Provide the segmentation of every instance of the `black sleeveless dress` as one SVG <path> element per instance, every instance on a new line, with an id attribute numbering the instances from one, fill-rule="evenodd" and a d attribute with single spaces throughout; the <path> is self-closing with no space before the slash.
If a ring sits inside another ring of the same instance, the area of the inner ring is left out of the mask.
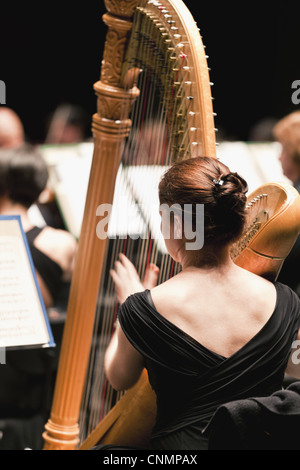
<path id="1" fill-rule="evenodd" d="M 62 282 L 63 271 L 61 267 L 44 253 L 39 250 L 34 244 L 34 242 L 38 235 L 42 232 L 43 228 L 34 227 L 26 233 L 26 235 L 30 249 L 34 265 L 37 270 L 44 281 L 51 294 L 52 297 L 56 303 L 56 301 L 58 294 L 61 288 Z"/>
<path id="2" fill-rule="evenodd" d="M 149 290 L 130 296 L 120 307 L 118 314 L 120 325 L 129 341 L 144 357 L 150 383 L 157 395 L 157 419 L 152 435 L 150 449 L 187 450 L 207 450 L 208 441 L 203 432 L 219 406 L 232 401 L 255 396 L 265 397 L 282 388 L 285 370 L 291 351 L 292 344 L 296 337 L 300 324 L 300 300 L 289 287 L 276 282 L 277 300 L 273 314 L 260 331 L 247 343 L 230 357 L 226 358 L 208 349 L 159 314 L 155 307 Z"/>

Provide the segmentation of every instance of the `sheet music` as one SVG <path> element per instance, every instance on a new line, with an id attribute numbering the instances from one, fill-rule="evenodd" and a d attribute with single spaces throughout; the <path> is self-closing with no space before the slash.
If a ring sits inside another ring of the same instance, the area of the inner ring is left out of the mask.
<path id="1" fill-rule="evenodd" d="M 144 226 L 140 229 L 140 233 L 151 234 L 152 238 L 155 239 L 159 250 L 163 253 L 167 253 L 164 240 L 160 231 L 161 219 L 159 213 L 159 205 L 158 188 L 160 179 L 168 167 L 160 166 L 140 166 L 127 168 L 125 177 L 131 183 L 130 186 L 134 194 L 134 198 L 144 217 Z"/>
<path id="2" fill-rule="evenodd" d="M 93 151 L 93 142 L 75 145 L 65 146 L 48 146 L 41 149 L 50 171 L 50 176 L 56 196 L 68 229 L 78 238 L 80 234 Z M 145 220 L 137 214 L 130 214 L 129 218 L 124 217 L 134 200 L 138 199 L 138 203 L 147 206 L 147 213 L 151 215 L 151 220 L 145 222 L 151 226 L 152 231 L 156 232 L 159 226 L 157 222 L 158 212 L 156 208 L 158 204 L 155 195 L 162 170 L 154 166 L 142 166 L 129 168 L 125 171 L 120 167 L 116 183 L 116 189 L 110 225 L 110 233 L 121 235 L 125 232 L 129 233 L 143 233 Z M 231 171 L 236 171 L 245 178 L 248 184 L 250 193 L 262 185 L 269 182 L 289 182 L 282 172 L 279 157 L 281 147 L 277 142 L 261 143 L 231 142 L 221 142 L 217 149 L 217 156 L 224 164 L 228 165 Z M 130 184 L 135 188 L 135 195 L 131 193 Z M 153 199 L 148 198 L 153 194 Z"/>
<path id="3" fill-rule="evenodd" d="M 222 142 L 217 149 L 217 155 L 221 162 L 229 166 L 230 170 L 237 172 L 248 182 L 249 194 L 265 183 L 276 182 L 282 182 L 291 183 L 283 174 L 279 158 L 281 147 L 277 142 L 263 143 L 229 142 Z"/>
<path id="4" fill-rule="evenodd" d="M 83 144 L 57 145 L 41 147 L 41 151 L 46 162 L 49 172 L 50 182 L 55 192 L 57 201 L 67 228 L 76 238 L 80 237 L 81 225 L 84 213 L 85 204 L 94 147 L 93 143 L 81 143 Z"/>
<path id="5" fill-rule="evenodd" d="M 41 345 L 48 345 L 50 340 L 48 326 L 45 320 L 45 314 L 31 265 L 18 220 L 10 219 L 9 220 L 0 218 L 0 347 L 11 347 Z"/>

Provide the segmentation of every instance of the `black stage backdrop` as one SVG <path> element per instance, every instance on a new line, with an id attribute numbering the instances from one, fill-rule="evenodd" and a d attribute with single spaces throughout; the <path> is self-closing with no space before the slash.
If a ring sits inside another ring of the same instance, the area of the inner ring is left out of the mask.
<path id="1" fill-rule="evenodd" d="M 49 2 L 2 2 L 0 17 L 0 80 L 5 81 L 7 93 L 6 104 L 17 112 L 23 121 L 28 139 L 33 142 L 42 142 L 45 136 L 45 129 L 48 116 L 60 103 L 67 102 L 81 105 L 91 117 L 97 106 L 92 86 L 99 78 L 104 39 L 106 28 L 100 16 L 106 11 L 103 0 L 88 0 L 83 2 L 54 1 Z M 233 140 L 248 140 L 252 127 L 259 121 L 268 117 L 277 119 L 299 107 L 291 101 L 293 81 L 300 80 L 300 36 L 299 19 L 300 5 L 296 7 L 294 2 L 273 3 L 272 8 L 265 2 L 239 2 L 238 6 L 230 2 L 203 2 L 199 0 L 185 0 L 201 31 L 209 58 L 213 86 L 214 108 L 218 115 L 216 125 L 221 131 L 221 137 Z"/>

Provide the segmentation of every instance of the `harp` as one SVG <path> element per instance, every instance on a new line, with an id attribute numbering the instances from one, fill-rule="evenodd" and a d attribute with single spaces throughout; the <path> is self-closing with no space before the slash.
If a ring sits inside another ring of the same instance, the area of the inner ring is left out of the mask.
<path id="1" fill-rule="evenodd" d="M 141 215 L 148 230 L 146 239 L 117 237 L 113 246 L 108 237 L 98 236 L 98 207 L 105 205 L 113 205 L 118 178 L 122 181 L 121 187 L 132 190 L 133 182 L 137 182 L 146 189 L 151 174 L 157 179 L 156 169 L 168 166 L 176 158 L 187 158 L 200 155 L 216 156 L 214 118 L 207 60 L 199 31 L 189 11 L 181 0 L 105 0 L 108 12 L 103 18 L 108 28 L 103 58 L 100 81 L 94 86 L 97 97 L 97 112 L 93 118 L 94 153 L 75 270 L 73 277 L 50 419 L 44 429 L 45 450 L 64 449 L 87 449 L 99 442 L 135 446 L 146 446 L 155 417 L 155 400 L 145 372 L 137 385 L 122 396 L 116 396 L 103 378 L 95 392 L 96 402 L 101 404 L 101 409 L 94 407 L 93 400 L 83 398 L 93 394 L 86 383 L 96 383 L 95 370 L 100 369 L 107 338 L 113 329 L 117 306 L 110 292 L 109 267 L 119 252 L 123 251 L 133 260 L 142 278 L 148 263 L 160 261 L 161 273 L 159 282 L 176 273 L 177 268 L 163 251 L 159 249 L 152 234 L 151 222 Z M 270 186 L 251 196 L 249 230 L 235 249 L 234 258 L 244 266 L 251 257 L 251 269 L 258 270 L 257 261 L 264 260 L 262 274 L 267 270 L 271 277 L 275 277 L 299 230 L 299 199 L 290 187 Z M 284 248 L 278 256 L 274 252 L 266 253 L 259 244 L 252 250 L 249 240 L 260 239 L 261 228 L 270 226 L 270 233 L 279 212 L 285 220 L 280 236 L 285 238 Z M 133 191 L 132 198 L 136 201 L 138 195 Z"/>

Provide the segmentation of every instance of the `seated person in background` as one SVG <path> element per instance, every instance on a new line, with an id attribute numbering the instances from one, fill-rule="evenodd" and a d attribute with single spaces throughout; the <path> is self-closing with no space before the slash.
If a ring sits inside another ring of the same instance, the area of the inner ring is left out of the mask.
<path id="1" fill-rule="evenodd" d="M 23 228 L 27 236 L 41 292 L 46 308 L 56 306 L 59 301 L 61 293 L 66 283 L 70 282 L 73 270 L 74 259 L 76 250 L 76 240 L 69 232 L 48 227 L 41 228 L 34 226 L 28 215 L 28 209 L 35 203 L 46 186 L 48 178 L 48 173 L 46 165 L 42 157 L 32 146 L 27 145 L 13 149 L 0 150 L 0 215 L 20 215 Z"/>
<path id="2" fill-rule="evenodd" d="M 23 125 L 17 114 L 12 110 L 6 107 L 0 107 L 0 148 L 6 148 L 19 147 L 25 143 L 25 138 Z"/>
<path id="3" fill-rule="evenodd" d="M 299 192 L 300 190 L 300 111 L 296 111 L 288 115 L 279 121 L 275 126 L 273 131 L 275 139 L 281 144 L 282 148 L 280 157 L 283 173 L 292 183 Z"/>
<path id="4" fill-rule="evenodd" d="M 48 127 L 45 143 L 50 144 L 71 144 L 84 142 L 90 134 L 90 118 L 82 107 L 72 104 L 66 103 L 58 106 L 51 117 Z"/>
<path id="5" fill-rule="evenodd" d="M 31 146 L 27 145 L 16 148 L 0 149 L 0 215 L 19 215 L 28 240 L 42 296 L 48 312 L 56 347 L 52 348 L 8 350 L 6 356 L 6 364 L 0 367 L 0 450 L 22 450 L 27 447 L 38 450 L 43 447 L 42 436 L 45 422 L 49 415 L 64 324 L 64 315 L 58 315 L 66 310 L 69 284 L 72 274 L 76 245 L 76 241 L 68 232 L 51 228 L 47 226 L 41 229 L 33 224 L 28 214 L 28 209 L 34 204 L 45 187 L 48 179 L 48 172 L 44 161 L 39 153 Z M 65 294 L 62 299 L 62 290 Z"/>
<path id="6" fill-rule="evenodd" d="M 45 131 L 46 133 L 44 143 L 48 145 L 54 145 L 77 144 L 84 142 L 91 136 L 90 125 L 90 118 L 84 109 L 80 106 L 69 103 L 65 103 L 59 105 L 49 117 Z M 49 199 L 45 201 L 38 206 L 48 226 L 59 229 L 66 229 L 65 223 L 62 217 L 55 198 L 49 191 Z"/>
<path id="7" fill-rule="evenodd" d="M 282 148 L 280 156 L 280 161 L 284 175 L 289 179 L 296 189 L 300 192 L 300 111 L 296 111 L 288 115 L 279 121 L 274 128 L 274 135 L 276 140 L 281 144 Z M 300 298 L 300 237 L 298 237 L 294 246 L 286 259 L 279 275 L 278 280 L 292 288 Z"/>
<path id="8" fill-rule="evenodd" d="M 11 108 L 0 106 L 0 149 L 18 148 L 19 147 L 25 145 L 26 141 L 24 127 L 18 115 Z M 51 225 L 46 218 L 48 213 L 47 208 L 48 200 L 53 197 L 49 188 L 47 188 L 47 191 L 44 191 L 42 204 L 35 205 L 30 208 L 29 215 L 40 227 L 41 224 L 46 225 Z M 57 215 L 57 219 L 62 226 L 54 228 L 65 228 L 61 222 L 61 216 Z M 51 201 L 52 206 L 56 204 Z M 56 214 L 58 214 L 57 209 Z"/>

